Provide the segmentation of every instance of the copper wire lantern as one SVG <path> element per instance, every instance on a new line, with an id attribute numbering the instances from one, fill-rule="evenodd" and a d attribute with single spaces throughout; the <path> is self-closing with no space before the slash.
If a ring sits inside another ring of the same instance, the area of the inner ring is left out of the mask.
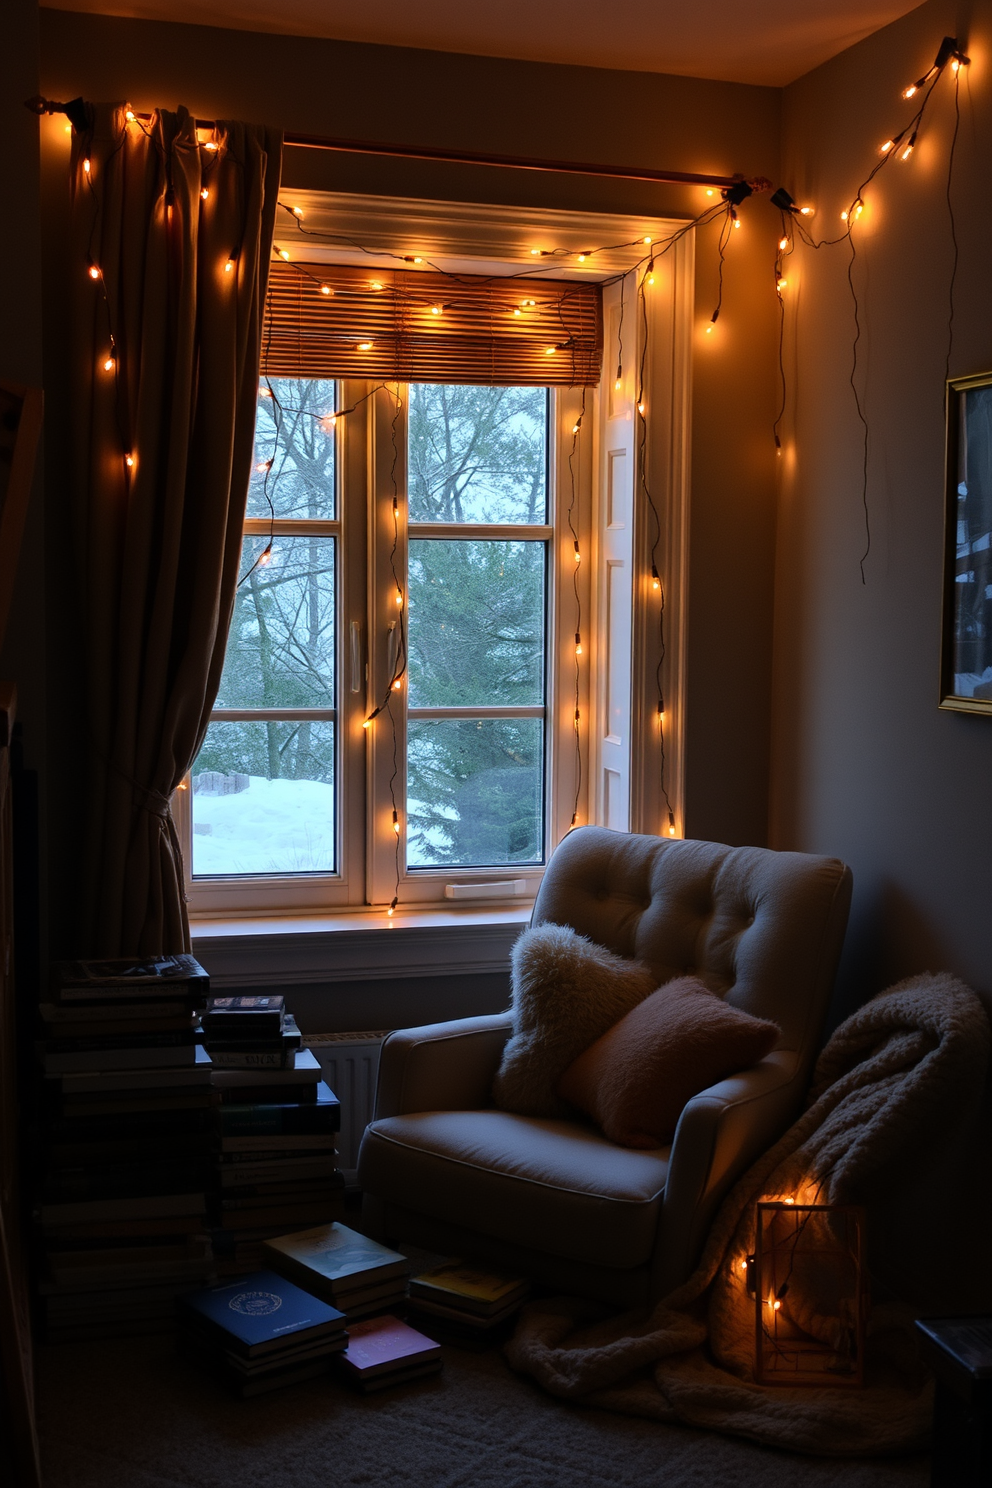
<path id="1" fill-rule="evenodd" d="M 786 1200 L 757 1203 L 755 1253 L 748 1260 L 748 1290 L 753 1292 L 755 1305 L 755 1378 L 764 1385 L 860 1386 L 864 1383 L 863 1364 L 865 1322 L 867 1310 L 867 1276 L 864 1252 L 864 1209 L 853 1205 L 804 1204 Z"/>

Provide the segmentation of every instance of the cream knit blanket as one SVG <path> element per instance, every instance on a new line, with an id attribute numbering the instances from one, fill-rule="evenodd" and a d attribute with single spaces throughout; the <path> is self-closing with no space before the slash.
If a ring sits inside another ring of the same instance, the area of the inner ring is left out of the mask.
<path id="1" fill-rule="evenodd" d="M 796 1451 L 826 1455 L 866 1455 L 925 1449 L 930 1436 L 931 1384 L 917 1361 L 910 1308 L 921 1303 L 907 1279 L 925 1268 L 954 1265 L 953 1235 L 981 1221 L 981 1204 L 970 1205 L 967 1181 L 957 1183 L 958 1212 L 945 1214 L 946 1225 L 927 1226 L 919 1179 L 930 1177 L 939 1192 L 941 1171 L 960 1164 L 961 1141 L 974 1133 L 989 1063 L 990 1024 L 976 994 L 946 973 L 908 979 L 867 1003 L 837 1030 L 819 1057 L 806 1111 L 780 1141 L 745 1174 L 723 1202 L 696 1273 L 649 1313 L 604 1316 L 605 1308 L 568 1298 L 532 1303 L 507 1348 L 510 1363 L 556 1395 L 619 1412 L 714 1429 Z M 876 1301 L 869 1320 L 865 1388 L 761 1387 L 753 1381 L 754 1301 L 747 1293 L 739 1260 L 754 1248 L 755 1200 L 788 1196 L 811 1201 L 866 1205 L 872 1292 L 901 1298 L 899 1303 Z M 987 1161 L 971 1184 L 988 1184 Z"/>

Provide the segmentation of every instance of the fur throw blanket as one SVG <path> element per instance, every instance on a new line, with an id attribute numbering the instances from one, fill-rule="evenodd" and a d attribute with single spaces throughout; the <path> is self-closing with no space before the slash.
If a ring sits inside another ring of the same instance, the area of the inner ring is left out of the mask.
<path id="1" fill-rule="evenodd" d="M 731 1190 L 717 1217 L 698 1269 L 688 1281 L 649 1312 L 607 1316 L 605 1307 L 570 1299 L 539 1301 L 528 1306 L 507 1351 L 510 1363 L 558 1396 L 621 1412 L 713 1429 L 796 1451 L 826 1455 L 871 1455 L 926 1449 L 932 1406 L 931 1384 L 917 1357 L 911 1318 L 924 1310 L 942 1310 L 951 1294 L 913 1285 L 922 1274 L 947 1280 L 963 1264 L 955 1248 L 961 1235 L 974 1233 L 975 1275 L 987 1269 L 988 1230 L 978 1191 L 987 1185 L 986 1162 L 974 1167 L 973 1145 L 989 1061 L 990 1023 L 976 995 L 950 975 L 925 975 L 903 982 L 863 1006 L 837 1030 L 819 1057 L 806 1110 L 799 1120 Z M 866 1206 L 873 1310 L 868 1321 L 865 1388 L 764 1387 L 754 1383 L 754 1304 L 736 1261 L 754 1249 L 755 1201 L 792 1195 L 810 1201 Z M 968 1292 L 960 1311 L 978 1313 L 989 1300 Z M 941 1195 L 941 1180 L 950 1180 L 954 1192 Z"/>

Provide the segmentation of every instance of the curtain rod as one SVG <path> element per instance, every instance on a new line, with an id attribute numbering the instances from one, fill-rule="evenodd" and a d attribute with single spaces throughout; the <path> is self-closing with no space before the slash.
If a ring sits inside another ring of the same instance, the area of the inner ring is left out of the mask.
<path id="1" fill-rule="evenodd" d="M 342 138 L 287 132 L 283 138 L 286 147 L 368 155 L 550 173 L 557 173 L 652 182 L 656 184 L 689 185 L 729 189 L 744 179 L 740 174 L 732 176 L 657 170 L 646 168 L 455 150 L 426 146 L 412 146 L 395 143 Z M 25 107 L 38 114 L 67 113 L 77 128 L 82 115 L 82 98 L 63 104 L 38 96 L 26 101 Z M 196 128 L 209 129 L 215 128 L 215 120 L 196 119 Z M 151 118 L 150 114 L 137 114 L 137 118 L 144 120 Z"/>

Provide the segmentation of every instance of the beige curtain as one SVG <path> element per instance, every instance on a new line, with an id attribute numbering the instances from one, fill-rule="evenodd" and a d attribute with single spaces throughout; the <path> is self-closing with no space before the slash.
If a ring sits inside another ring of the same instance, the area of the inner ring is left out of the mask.
<path id="1" fill-rule="evenodd" d="M 189 949 L 181 854 L 169 802 L 199 749 L 219 684 L 238 575 L 242 523 L 252 457 L 262 317 L 281 163 L 281 135 L 264 128 L 225 122 L 200 133 L 185 109 L 139 121 L 123 107 L 91 106 L 89 129 L 74 131 L 71 172 L 72 368 L 75 568 L 80 580 L 86 661 L 88 768 L 80 882 L 83 895 L 80 954 L 106 956 L 148 955 Z"/>

